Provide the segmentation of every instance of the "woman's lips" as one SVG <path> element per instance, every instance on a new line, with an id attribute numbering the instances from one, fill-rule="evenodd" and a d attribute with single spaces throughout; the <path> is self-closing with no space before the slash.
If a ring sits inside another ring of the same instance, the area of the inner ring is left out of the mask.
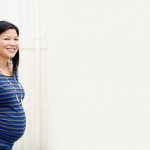
<path id="1" fill-rule="evenodd" d="M 8 48 L 6 49 L 12 52 L 16 50 L 13 48 Z"/>

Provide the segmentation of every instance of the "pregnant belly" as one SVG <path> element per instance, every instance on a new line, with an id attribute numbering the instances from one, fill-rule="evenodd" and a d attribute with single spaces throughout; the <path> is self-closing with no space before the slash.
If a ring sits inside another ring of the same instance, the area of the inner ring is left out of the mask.
<path id="1" fill-rule="evenodd" d="M 26 119 L 25 114 L 23 109 L 21 110 L 16 111 L 8 110 L 4 112 L 1 112 L 0 110 L 0 141 L 6 143 L 12 143 L 12 144 L 20 138 L 24 133 L 26 125 Z"/>

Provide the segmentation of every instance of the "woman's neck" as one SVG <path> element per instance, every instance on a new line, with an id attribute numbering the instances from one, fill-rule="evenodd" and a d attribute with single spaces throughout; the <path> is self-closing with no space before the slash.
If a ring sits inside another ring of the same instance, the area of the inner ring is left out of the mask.
<path id="1" fill-rule="evenodd" d="M 4 74 L 5 75 L 9 75 L 7 76 L 12 75 L 12 72 L 8 63 L 8 59 L 1 59 L 0 57 L 0 73 Z"/>
<path id="2" fill-rule="evenodd" d="M 3 69 L 8 67 L 8 60 L 10 59 L 6 58 L 0 56 L 0 68 Z"/>

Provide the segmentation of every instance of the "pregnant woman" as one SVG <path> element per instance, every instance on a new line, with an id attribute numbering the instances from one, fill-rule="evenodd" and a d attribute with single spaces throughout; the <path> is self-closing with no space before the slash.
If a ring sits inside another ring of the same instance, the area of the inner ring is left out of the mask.
<path id="1" fill-rule="evenodd" d="M 24 98 L 24 90 L 20 83 L 18 79 L 18 75 L 19 55 L 19 31 L 17 27 L 13 24 L 6 21 L 0 21 L 0 150 L 12 150 L 13 144 L 20 138 L 21 138 L 24 133 L 26 124 L 26 119 L 23 107 L 22 106 L 22 101 Z"/>

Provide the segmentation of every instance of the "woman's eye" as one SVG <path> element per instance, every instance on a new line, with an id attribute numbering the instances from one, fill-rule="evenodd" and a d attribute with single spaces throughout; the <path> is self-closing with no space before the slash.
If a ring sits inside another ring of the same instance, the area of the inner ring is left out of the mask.
<path id="1" fill-rule="evenodd" d="M 20 39 L 16 38 L 15 41 L 18 41 Z"/>
<path id="2" fill-rule="evenodd" d="M 9 40 L 9 38 L 5 38 L 4 40 Z"/>

